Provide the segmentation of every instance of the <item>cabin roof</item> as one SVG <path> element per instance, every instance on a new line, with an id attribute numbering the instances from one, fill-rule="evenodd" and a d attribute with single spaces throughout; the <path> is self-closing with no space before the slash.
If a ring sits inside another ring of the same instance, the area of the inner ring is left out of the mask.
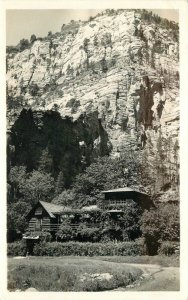
<path id="1" fill-rule="evenodd" d="M 88 206 L 85 206 L 81 208 L 81 211 L 93 211 L 100 210 L 100 208 L 96 205 L 92 205 Z"/>
<path id="2" fill-rule="evenodd" d="M 62 209 L 59 213 L 61 216 L 64 212 L 69 213 L 78 213 L 91 212 L 100 211 L 101 209 L 96 205 L 93 205 L 89 206 L 85 206 L 81 208 L 73 208 L 69 207 L 69 209 L 67 206 L 66 210 L 63 210 L 62 212 Z"/>
<path id="3" fill-rule="evenodd" d="M 133 192 L 145 195 L 147 195 L 146 193 L 142 192 L 139 191 L 128 187 L 121 187 L 123 188 L 119 188 L 108 190 L 102 191 L 102 193 L 119 193 L 126 192 L 124 193 L 129 192 Z"/>
<path id="4" fill-rule="evenodd" d="M 47 212 L 50 216 L 51 218 L 55 218 L 55 214 L 58 214 L 64 211 L 70 210 L 70 208 L 65 206 L 57 205 L 55 204 L 42 201 L 39 201 L 39 202 Z"/>
<path id="5" fill-rule="evenodd" d="M 108 213 L 123 213 L 123 210 L 113 209 L 105 211 Z"/>

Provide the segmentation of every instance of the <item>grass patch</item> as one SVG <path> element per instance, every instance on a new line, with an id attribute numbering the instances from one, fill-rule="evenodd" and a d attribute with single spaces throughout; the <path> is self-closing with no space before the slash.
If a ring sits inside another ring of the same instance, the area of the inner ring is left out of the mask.
<path id="1" fill-rule="evenodd" d="M 104 261 L 120 263 L 129 263 L 134 264 L 132 263 L 139 264 L 156 264 L 160 265 L 164 267 L 179 267 L 179 257 L 177 256 L 169 256 L 171 257 L 156 255 L 158 256 L 108 256 L 98 257 L 94 257 L 95 259 Z"/>
<path id="2" fill-rule="evenodd" d="M 142 272 L 139 268 L 123 265 L 117 262 L 103 261 L 97 259 L 93 259 L 73 257 L 57 257 L 53 258 L 39 257 L 31 257 L 23 259 L 14 259 L 12 258 L 8 259 L 8 289 L 11 291 L 18 289 L 24 290 L 30 287 L 34 287 L 39 291 L 97 291 L 110 290 L 130 284 L 141 276 Z"/>

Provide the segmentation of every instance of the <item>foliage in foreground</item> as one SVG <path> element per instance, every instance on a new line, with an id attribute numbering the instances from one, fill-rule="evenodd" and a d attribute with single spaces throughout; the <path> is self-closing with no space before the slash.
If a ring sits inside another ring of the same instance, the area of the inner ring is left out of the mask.
<path id="1" fill-rule="evenodd" d="M 50 260 L 32 258 L 32 259 L 21 261 L 17 260 L 11 261 L 9 265 L 8 282 L 8 289 L 11 290 L 19 289 L 24 290 L 31 286 L 40 291 L 98 291 L 109 290 L 128 285 L 137 279 L 142 273 L 140 269 L 130 266 L 125 267 L 117 263 L 105 262 L 94 260 L 76 258 L 72 259 L 68 258 L 54 258 Z"/>
<path id="2" fill-rule="evenodd" d="M 158 254 L 161 255 L 169 256 L 174 255 L 178 257 L 180 254 L 180 246 L 178 242 L 166 241 L 164 242 L 162 242 L 158 250 Z"/>
<path id="3" fill-rule="evenodd" d="M 26 255 L 27 250 L 26 247 L 26 243 L 22 241 L 18 241 L 16 242 L 7 244 L 7 255 L 10 256 L 22 256 Z"/>

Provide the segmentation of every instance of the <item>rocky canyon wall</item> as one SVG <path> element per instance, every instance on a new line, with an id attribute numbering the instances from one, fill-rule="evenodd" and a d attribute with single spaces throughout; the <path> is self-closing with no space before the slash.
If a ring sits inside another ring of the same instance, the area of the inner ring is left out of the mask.
<path id="1" fill-rule="evenodd" d="M 90 156 L 108 154 L 117 157 L 129 149 L 136 151 L 141 155 L 146 155 L 153 166 L 155 165 L 157 152 L 160 160 L 164 155 L 171 177 L 177 172 L 178 160 L 179 108 L 179 47 L 178 38 L 174 37 L 173 30 L 152 22 L 147 22 L 143 17 L 143 12 L 132 10 L 121 10 L 110 14 L 106 12 L 86 22 L 76 22 L 63 26 L 61 32 L 52 35 L 35 41 L 29 48 L 15 54 L 7 53 L 7 110 L 8 128 L 11 132 L 23 111 L 32 111 L 37 128 L 43 126 L 42 118 L 51 111 L 56 113 L 65 121 L 68 117 L 74 125 L 78 144 L 83 157 L 90 146 Z M 85 125 L 88 135 L 92 136 L 90 144 L 82 133 Z"/>

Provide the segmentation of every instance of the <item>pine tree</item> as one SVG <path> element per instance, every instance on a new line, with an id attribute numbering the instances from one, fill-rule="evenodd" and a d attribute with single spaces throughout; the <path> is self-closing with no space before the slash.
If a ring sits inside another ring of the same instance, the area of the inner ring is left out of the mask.
<path id="1" fill-rule="evenodd" d="M 42 152 L 39 163 L 39 168 L 37 168 L 41 171 L 45 171 L 43 172 L 51 173 L 52 175 L 53 169 L 53 159 L 50 153 L 49 152 L 48 148 L 46 147 Z"/>
<path id="2" fill-rule="evenodd" d="M 55 194 L 57 195 L 61 193 L 62 193 L 62 192 L 65 188 L 65 184 L 64 179 L 65 181 L 64 175 L 62 171 L 60 171 L 56 181 Z"/>

